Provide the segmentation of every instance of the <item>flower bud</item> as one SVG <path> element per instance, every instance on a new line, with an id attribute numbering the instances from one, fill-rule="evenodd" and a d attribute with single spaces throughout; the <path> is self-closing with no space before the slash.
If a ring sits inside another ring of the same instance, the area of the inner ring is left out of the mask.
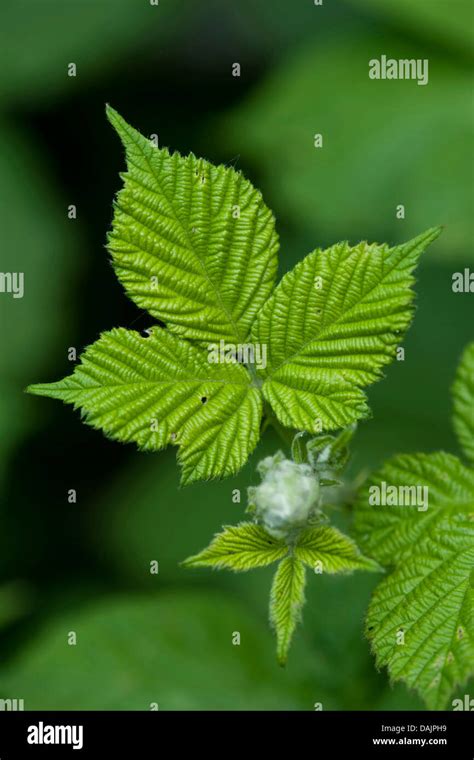
<path id="1" fill-rule="evenodd" d="M 318 504 L 319 490 L 319 484 L 310 465 L 306 464 L 298 464 L 290 460 L 283 458 L 280 452 L 273 457 L 267 457 L 260 464 L 258 468 L 262 476 L 261 484 L 251 489 L 249 494 L 252 502 L 253 512 L 258 522 L 262 524 L 269 534 L 277 538 L 285 538 L 294 530 L 305 526 L 313 509 Z"/>

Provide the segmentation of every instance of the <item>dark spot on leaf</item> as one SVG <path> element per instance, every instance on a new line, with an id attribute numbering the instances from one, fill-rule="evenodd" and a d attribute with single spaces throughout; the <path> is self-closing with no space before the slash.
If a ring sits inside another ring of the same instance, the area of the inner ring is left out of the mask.
<path id="1" fill-rule="evenodd" d="M 204 404 L 207 402 L 207 397 L 203 397 L 205 396 L 201 397 L 201 403 Z"/>

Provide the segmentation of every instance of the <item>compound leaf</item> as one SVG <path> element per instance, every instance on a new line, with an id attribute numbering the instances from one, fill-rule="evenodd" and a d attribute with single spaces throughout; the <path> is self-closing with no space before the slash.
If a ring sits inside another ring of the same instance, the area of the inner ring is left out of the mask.
<path id="1" fill-rule="evenodd" d="M 126 150 L 128 172 L 123 174 L 124 186 L 117 196 L 112 230 L 107 241 L 117 276 L 134 302 L 167 325 L 170 330 L 184 337 L 201 341 L 227 340 L 239 343 L 245 339 L 258 312 L 272 291 L 276 276 L 278 243 L 273 216 L 262 200 L 261 194 L 239 173 L 230 168 L 214 165 L 191 154 L 187 157 L 154 147 L 151 141 L 127 124 L 117 112 L 108 106 L 108 118 L 118 133 Z"/>
<path id="2" fill-rule="evenodd" d="M 453 413 L 453 422 L 460 444 L 467 459 L 474 465 L 474 343 L 470 343 L 465 350 L 460 363 L 452 390 L 454 406 Z"/>
<path id="3" fill-rule="evenodd" d="M 305 529 L 300 535 L 294 551 L 296 557 L 317 572 L 328 573 L 349 573 L 358 569 L 376 570 L 380 569 L 376 562 L 363 556 L 354 541 L 332 526 L 322 525 Z"/>
<path id="4" fill-rule="evenodd" d="M 436 542 L 426 541 L 414 549 L 412 556 L 397 566 L 396 570 L 379 584 L 373 596 L 368 612 L 366 630 L 376 656 L 378 666 L 387 666 L 392 680 L 402 679 L 411 687 L 417 689 L 430 709 L 444 709 L 455 686 L 465 682 L 474 669 L 474 528 L 472 524 L 461 533 L 438 534 Z"/>
<path id="5" fill-rule="evenodd" d="M 244 571 L 268 565 L 275 561 L 284 557 L 288 552 L 288 546 L 283 542 L 277 540 L 268 534 L 261 526 L 251 523 L 241 523 L 235 526 L 224 526 L 223 532 L 216 535 L 210 545 L 200 553 L 185 560 L 183 564 L 186 567 L 213 567 L 218 569 L 225 568 L 237 571 Z"/>
<path id="6" fill-rule="evenodd" d="M 285 665 L 291 641 L 294 631 L 301 617 L 301 612 L 305 599 L 304 593 L 305 583 L 305 566 L 296 556 L 288 556 L 279 563 L 273 582 L 270 597 L 270 621 L 276 633 L 277 639 L 277 658 L 280 665 Z"/>
<path id="7" fill-rule="evenodd" d="M 474 514 L 474 472 L 463 465 L 455 456 L 442 452 L 429 454 L 400 455 L 391 459 L 377 472 L 373 474 L 358 496 L 355 511 L 355 536 L 362 550 L 385 566 L 394 564 L 411 556 L 421 540 L 428 539 L 436 543 L 441 534 L 456 536 L 471 524 Z"/>
<path id="8" fill-rule="evenodd" d="M 62 400 L 81 408 L 86 422 L 117 441 L 137 443 L 142 450 L 159 450 L 171 442 L 179 446 L 178 458 L 183 467 L 183 482 L 229 475 L 240 469 L 258 441 L 261 412 L 261 399 L 259 391 L 251 385 L 250 375 L 244 367 L 236 363 L 210 364 L 204 352 L 161 328 L 154 328 L 146 339 L 135 331 L 119 328 L 101 335 L 100 339 L 86 350 L 72 375 L 58 382 L 29 386 L 29 392 Z"/>
<path id="9" fill-rule="evenodd" d="M 361 492 L 356 507 L 355 527 L 358 540 L 364 550 L 383 564 L 394 566 L 394 571 L 377 587 L 370 605 L 367 620 L 367 631 L 379 666 L 387 666 L 392 680 L 402 679 L 411 687 L 416 688 L 431 709 L 443 709 L 455 686 L 464 682 L 474 670 L 474 471 L 467 469 L 456 457 L 441 453 L 398 456 L 385 464 Z"/>
<path id="10" fill-rule="evenodd" d="M 258 370 L 264 377 L 263 393 L 283 425 L 315 433 L 343 427 L 369 414 L 365 394 L 362 388 L 380 378 L 383 366 L 392 360 L 402 337 L 412 319 L 413 281 L 412 272 L 422 252 L 440 233 L 440 228 L 433 228 L 405 244 L 392 248 L 385 245 L 361 243 L 353 248 L 344 241 L 324 251 L 319 249 L 310 254 L 283 278 L 261 311 L 252 330 L 252 340 L 267 346 L 267 368 Z"/>

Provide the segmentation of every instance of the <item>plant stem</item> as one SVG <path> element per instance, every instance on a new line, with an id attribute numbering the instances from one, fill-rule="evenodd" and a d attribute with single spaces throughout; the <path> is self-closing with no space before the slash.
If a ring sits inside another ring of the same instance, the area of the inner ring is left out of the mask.
<path id="1" fill-rule="evenodd" d="M 265 407 L 265 421 L 263 431 L 270 425 L 271 425 L 280 438 L 291 451 L 292 444 L 296 431 L 285 427 L 281 424 L 273 412 L 269 407 Z"/>

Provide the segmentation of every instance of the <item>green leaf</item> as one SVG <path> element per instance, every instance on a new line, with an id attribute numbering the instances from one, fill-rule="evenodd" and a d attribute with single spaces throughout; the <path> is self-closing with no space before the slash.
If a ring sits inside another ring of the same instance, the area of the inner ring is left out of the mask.
<path id="1" fill-rule="evenodd" d="M 117 476 L 114 481 L 98 491 L 89 511 L 91 519 L 88 527 L 89 543 L 95 557 L 108 567 L 121 584 L 151 593 L 171 584 L 175 593 L 179 584 L 199 596 L 204 589 L 218 588 L 230 603 L 234 597 L 245 600 L 247 606 L 258 613 L 267 598 L 276 565 L 271 565 L 251 573 L 184 569 L 178 565 L 184 558 L 196 552 L 196 547 L 208 545 L 209 539 L 222 524 L 231 524 L 244 504 L 234 504 L 229 495 L 239 488 L 243 498 L 248 482 L 247 467 L 231 479 L 197 483 L 176 493 L 178 473 L 170 449 L 160 455 L 158 478 L 156 457 L 136 456 Z M 381 709 L 380 699 L 391 699 L 390 709 L 421 709 L 422 701 L 401 684 L 391 689 L 386 678 L 374 674 L 374 663 L 360 629 L 371 591 L 379 579 L 375 573 L 362 572 L 336 576 L 324 573 L 315 577 L 309 570 L 304 621 L 290 656 L 290 667 L 283 669 L 277 667 L 268 625 L 264 627 L 266 657 L 272 659 L 274 683 L 282 680 L 286 687 L 300 679 L 306 686 L 307 699 L 302 708 L 313 709 L 315 701 L 322 702 L 324 709 Z M 198 688 L 194 693 L 191 676 L 185 674 L 189 655 L 184 652 L 182 687 L 187 700 L 198 699 Z M 261 443 L 262 451 L 257 457 L 272 453 L 278 440 L 270 435 Z M 150 558 L 159 559 L 159 575 L 150 574 Z M 221 693 L 208 696 L 227 704 L 223 684 Z M 243 635 L 241 647 L 232 647 L 235 657 L 245 644 Z M 331 625 L 321 625 L 322 611 Z M 230 631 L 241 630 L 240 623 L 231 626 Z M 189 636 L 189 647 L 193 648 L 192 632 Z M 197 509 L 196 504 L 206 504 L 206 509 Z M 157 677 L 162 678 L 162 670 L 157 670 Z M 255 626 L 259 614 L 253 614 Z"/>
<path id="2" fill-rule="evenodd" d="M 463 465 L 455 456 L 442 452 L 428 454 L 400 455 L 386 462 L 382 468 L 372 475 L 359 494 L 355 508 L 355 537 L 362 550 L 383 565 L 392 565 L 411 556 L 421 540 L 429 539 L 436 544 L 441 533 L 461 532 L 470 526 L 474 513 L 474 472 Z M 389 493 L 393 494 L 398 504 L 378 505 L 384 489 L 387 496 L 386 501 L 390 500 Z"/>
<path id="3" fill-rule="evenodd" d="M 361 243 L 354 247 L 342 242 L 324 251 L 316 249 L 283 278 L 260 313 L 252 330 L 252 340 L 267 346 L 267 367 L 258 371 L 264 376 L 263 394 L 282 423 L 287 426 L 312 432 L 343 427 L 368 414 L 366 398 L 362 388 L 380 378 L 383 366 L 390 362 L 412 318 L 413 282 L 412 272 L 422 252 L 440 233 L 440 228 L 434 228 L 403 245 L 393 248 L 383 245 Z"/>
<path id="4" fill-rule="evenodd" d="M 223 166 L 215 166 L 191 154 L 187 157 L 154 147 L 149 140 L 127 124 L 110 106 L 106 114 L 125 145 L 128 171 L 123 175 L 124 187 L 117 196 L 112 230 L 108 242 L 116 273 L 132 300 L 181 336 L 202 341 L 230 340 L 238 344 L 245 340 L 256 315 L 272 291 L 276 275 L 278 242 L 272 214 L 265 205 L 260 194 L 241 174 Z"/>
<path id="5" fill-rule="evenodd" d="M 309 440 L 307 444 L 307 453 L 309 462 L 323 483 L 325 479 L 333 480 L 334 476 L 342 473 L 349 460 L 350 454 L 349 444 L 355 433 L 357 427 L 355 423 L 344 429 L 337 436 L 329 435 L 320 435 Z"/>
<path id="6" fill-rule="evenodd" d="M 224 568 L 239 571 L 243 571 L 265 566 L 284 557 L 288 552 L 288 546 L 283 542 L 277 540 L 271 536 L 260 526 L 252 523 L 241 523 L 235 526 L 224 526 L 223 532 L 216 535 L 210 545 L 200 553 L 185 560 L 182 564 L 186 567 L 213 567 L 219 569 Z"/>
<path id="7" fill-rule="evenodd" d="M 273 581 L 270 598 L 270 621 L 276 632 L 277 640 L 277 658 L 280 665 L 285 665 L 291 641 L 295 628 L 301 617 L 301 612 L 305 599 L 304 595 L 305 581 L 305 570 L 304 565 L 296 556 L 289 556 L 281 561 L 278 567 Z"/>
<path id="8" fill-rule="evenodd" d="M 358 498 L 355 521 L 356 535 L 363 550 L 383 564 L 395 566 L 395 571 L 378 586 L 370 606 L 367 621 L 367 633 L 380 666 L 386 665 L 393 680 L 402 679 L 421 694 L 430 708 L 442 709 L 456 685 L 463 683 L 474 670 L 474 598 L 473 594 L 474 542 L 474 472 L 466 468 L 454 457 L 444 453 L 395 457 L 373 476 Z"/>
<path id="9" fill-rule="evenodd" d="M 296 557 L 316 572 L 329 573 L 350 573 L 356 569 L 375 570 L 381 570 L 376 562 L 363 556 L 354 541 L 335 528 L 327 525 L 306 528 L 300 535 L 294 550 Z"/>
<path id="10" fill-rule="evenodd" d="M 308 433 L 305 431 L 300 431 L 294 435 L 291 446 L 291 456 L 294 462 L 298 464 L 308 463 L 308 456 L 307 447 Z"/>
<path id="11" fill-rule="evenodd" d="M 472 524 L 461 531 L 439 533 L 435 541 L 425 541 L 414 548 L 412 556 L 398 565 L 395 571 L 378 586 L 373 596 L 368 612 L 366 628 L 379 667 L 388 666 L 392 681 L 403 680 L 422 695 L 429 709 L 445 709 L 455 687 L 465 682 L 474 671 L 474 528 Z"/>
<path id="12" fill-rule="evenodd" d="M 296 673 L 282 674 L 275 665 L 267 626 L 230 593 L 196 590 L 187 593 L 174 587 L 170 592 L 102 598 L 82 609 L 73 608 L 50 620 L 27 644 L 16 660 L 8 669 L 2 666 L 2 697 L 23 697 L 26 710 L 151 710 L 156 703 L 160 710 L 271 710 L 308 709 L 315 700 L 310 685 L 315 679 L 314 668 L 308 650 Z M 77 646 L 67 646 L 67 631 L 77 632 Z M 237 627 L 241 637 L 240 646 L 233 646 L 232 636 Z"/>
<path id="13" fill-rule="evenodd" d="M 456 376 L 452 391 L 454 404 L 453 417 L 453 422 L 460 444 L 467 459 L 474 465 L 474 343 L 471 343 L 464 351 Z"/>
<path id="14" fill-rule="evenodd" d="M 115 440 L 137 443 L 142 450 L 159 450 L 171 442 L 180 446 L 178 458 L 183 467 L 182 482 L 230 475 L 241 468 L 258 441 L 261 412 L 261 398 L 258 390 L 251 385 L 250 375 L 243 366 L 235 363 L 213 364 L 208 362 L 205 353 L 163 329 L 154 328 L 146 338 L 133 331 L 120 328 L 103 334 L 98 341 L 87 349 L 72 375 L 58 382 L 29 386 L 29 392 L 62 400 L 81 408 L 86 422 Z"/>

